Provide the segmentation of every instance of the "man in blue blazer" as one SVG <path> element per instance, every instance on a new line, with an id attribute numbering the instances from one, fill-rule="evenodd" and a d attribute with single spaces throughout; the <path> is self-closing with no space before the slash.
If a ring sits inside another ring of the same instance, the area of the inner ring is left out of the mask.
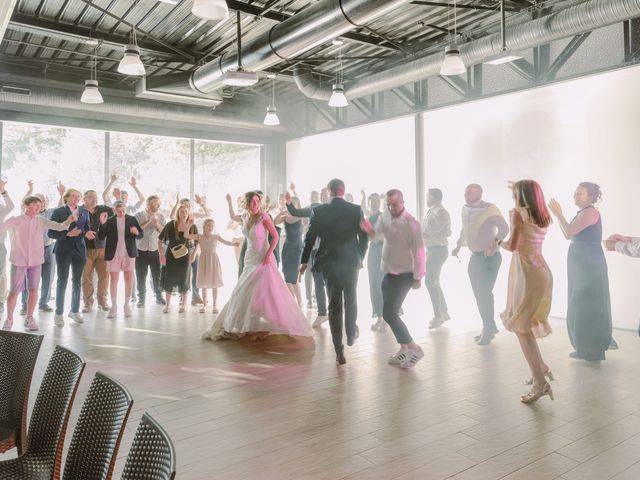
<path id="1" fill-rule="evenodd" d="M 69 225 L 68 231 L 60 231 L 48 230 L 48 236 L 56 241 L 54 248 L 57 269 L 56 306 L 54 320 L 56 326 L 64 327 L 64 316 L 63 316 L 66 291 L 70 268 L 72 276 L 72 289 L 71 310 L 68 317 L 77 323 L 83 323 L 83 318 L 79 311 L 81 294 L 81 282 L 82 274 L 86 260 L 86 250 L 84 238 L 91 240 L 95 238 L 97 232 L 91 230 L 89 214 L 87 210 L 78 205 L 82 194 L 77 190 L 68 188 L 63 197 L 65 205 L 54 210 L 50 219 L 57 222 L 64 222 L 71 214 L 76 220 Z"/>

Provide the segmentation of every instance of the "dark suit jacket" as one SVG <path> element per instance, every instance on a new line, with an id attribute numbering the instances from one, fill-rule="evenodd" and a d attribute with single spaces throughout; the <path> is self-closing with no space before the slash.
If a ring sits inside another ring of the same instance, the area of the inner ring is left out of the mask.
<path id="1" fill-rule="evenodd" d="M 317 238 L 320 237 L 320 242 L 313 266 L 314 271 L 337 273 L 361 268 L 368 244 L 368 235 L 360 229 L 360 222 L 363 218 L 363 213 L 361 207 L 350 203 L 341 198 L 333 198 L 329 203 L 315 207 L 305 239 L 305 244 L 302 256 L 301 263 L 308 263 L 310 255 Z"/>
<path id="2" fill-rule="evenodd" d="M 117 216 L 112 216 L 103 224 L 101 224 L 98 230 L 98 238 L 102 239 L 106 238 L 105 255 L 105 260 L 109 261 L 114 259 L 118 241 Z M 130 215 L 125 215 L 125 243 L 127 251 L 129 257 L 137 257 L 138 255 L 136 240 L 143 238 L 143 231 L 135 217 Z M 132 226 L 136 227 L 139 233 L 136 237 L 129 231 Z"/>
<path id="3" fill-rule="evenodd" d="M 302 208 L 296 208 L 292 203 L 285 205 L 290 215 L 300 218 L 310 218 L 313 214 L 313 209 L 321 205 L 321 203 L 313 203 L 306 207 Z"/>
<path id="4" fill-rule="evenodd" d="M 69 253 L 75 250 L 84 255 L 86 251 L 84 236 L 91 228 L 89 214 L 87 210 L 83 207 L 78 207 L 78 221 L 70 224 L 68 230 L 60 231 L 48 230 L 47 235 L 51 238 L 57 240 L 53 250 L 55 254 L 64 255 Z M 58 222 L 64 222 L 71 214 L 71 209 L 66 205 L 54 210 L 51 216 L 51 220 Z M 77 227 L 83 232 L 75 237 L 68 237 L 67 233 Z"/>

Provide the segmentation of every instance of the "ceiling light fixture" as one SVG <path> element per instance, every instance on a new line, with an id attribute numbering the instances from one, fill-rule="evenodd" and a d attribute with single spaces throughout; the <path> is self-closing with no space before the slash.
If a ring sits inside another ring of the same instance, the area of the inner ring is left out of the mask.
<path id="1" fill-rule="evenodd" d="M 104 103 L 103 98 L 98 88 L 97 74 L 97 70 L 96 49 L 93 56 L 92 61 L 90 79 L 85 81 L 85 88 L 82 95 L 80 100 L 82 103 L 93 104 L 100 104 Z"/>
<path id="2" fill-rule="evenodd" d="M 453 43 L 445 48 L 445 57 L 440 70 L 440 75 L 447 76 L 451 76 L 463 74 L 466 72 L 466 67 L 462 59 L 461 60 L 459 49 L 455 42 L 457 38 L 457 14 L 456 10 L 457 4 L 457 0 L 454 0 L 454 36 Z"/>
<path id="3" fill-rule="evenodd" d="M 504 4 L 504 0 L 500 0 L 501 27 L 501 50 L 499 53 L 488 56 L 482 62 L 489 65 L 499 65 L 523 58 L 506 47 L 506 25 Z"/>
<path id="4" fill-rule="evenodd" d="M 205 20 L 220 21 L 225 20 L 229 15 L 228 7 L 225 0 L 193 0 L 192 14 L 200 18 L 207 19 Z"/>
<path id="5" fill-rule="evenodd" d="M 140 50 L 137 44 L 137 40 L 135 28 L 132 28 L 130 35 L 130 43 L 124 47 L 124 55 L 118 66 L 117 71 L 123 74 L 133 76 L 141 76 L 145 75 L 145 68 L 140 58 Z"/>
<path id="6" fill-rule="evenodd" d="M 332 94 L 329 100 L 328 104 L 330 107 L 341 108 L 348 106 L 348 101 L 346 97 L 343 82 L 343 69 L 341 49 L 338 45 L 338 63 L 336 73 L 336 78 L 335 82 L 332 86 Z"/>
<path id="7" fill-rule="evenodd" d="M 263 122 L 264 125 L 269 126 L 276 126 L 280 125 L 280 121 L 276 111 L 275 100 L 275 80 L 271 79 L 271 98 L 269 106 L 267 108 L 267 112 Z"/>
<path id="8" fill-rule="evenodd" d="M 223 75 L 222 82 L 224 85 L 240 87 L 251 86 L 258 82 L 258 73 L 245 71 L 242 66 L 242 55 L 241 32 L 241 14 L 238 10 L 236 17 L 237 21 L 237 51 L 238 49 L 237 65 L 236 70 L 229 70 Z"/>

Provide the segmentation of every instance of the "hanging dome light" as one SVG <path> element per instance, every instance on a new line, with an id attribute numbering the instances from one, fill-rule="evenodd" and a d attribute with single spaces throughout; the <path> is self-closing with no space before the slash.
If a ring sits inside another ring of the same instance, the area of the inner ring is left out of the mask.
<path id="1" fill-rule="evenodd" d="M 456 45 L 452 45 L 445 48 L 445 58 L 440 69 L 440 75 L 447 76 L 451 76 L 464 74 L 466 71 L 465 65 L 460 56 L 458 48 Z"/>
<path id="2" fill-rule="evenodd" d="M 198 17 L 206 20 L 219 21 L 225 20 L 229 15 L 228 7 L 225 0 L 194 0 L 192 10 L 192 14 Z"/>
<path id="3" fill-rule="evenodd" d="M 333 93 L 330 98 L 329 102 L 329 106 L 334 107 L 339 107 L 339 108 L 348 106 L 348 101 L 345 94 L 344 88 L 342 84 L 337 83 L 332 86 Z"/>
<path id="4" fill-rule="evenodd" d="M 141 76 L 145 75 L 145 68 L 140 58 L 140 48 L 135 44 L 129 44 L 125 46 L 124 55 L 118 66 L 117 71 L 123 74 L 133 76 Z"/>
<path id="5" fill-rule="evenodd" d="M 263 122 L 264 125 L 269 126 L 276 126 L 280 125 L 280 121 L 278 116 L 276 112 L 276 107 L 272 106 L 267 107 L 267 112 Z"/>
<path id="6" fill-rule="evenodd" d="M 82 95 L 80 100 L 82 103 L 93 104 L 100 104 L 104 103 L 103 98 L 98 88 L 98 81 L 94 80 L 85 80 L 85 88 Z"/>

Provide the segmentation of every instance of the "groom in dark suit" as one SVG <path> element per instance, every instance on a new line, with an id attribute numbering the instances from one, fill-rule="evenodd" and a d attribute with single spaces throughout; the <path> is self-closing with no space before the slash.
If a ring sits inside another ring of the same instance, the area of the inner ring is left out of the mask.
<path id="1" fill-rule="evenodd" d="M 364 217 L 360 206 L 344 201 L 345 187 L 343 180 L 333 179 L 327 184 L 331 200 L 326 204 L 315 207 L 305 239 L 305 244 L 301 260 L 300 274 L 304 274 L 312 249 L 318 237 L 320 241 L 313 267 L 314 271 L 323 273 L 329 298 L 328 310 L 330 327 L 336 354 L 336 361 L 341 365 L 346 363 L 342 341 L 343 317 L 343 304 L 344 306 L 344 326 L 347 337 L 347 345 L 352 346 L 359 333 L 356 323 L 357 313 L 357 298 L 356 294 L 358 274 L 368 246 L 368 235 L 360 229 L 360 222 Z"/>

